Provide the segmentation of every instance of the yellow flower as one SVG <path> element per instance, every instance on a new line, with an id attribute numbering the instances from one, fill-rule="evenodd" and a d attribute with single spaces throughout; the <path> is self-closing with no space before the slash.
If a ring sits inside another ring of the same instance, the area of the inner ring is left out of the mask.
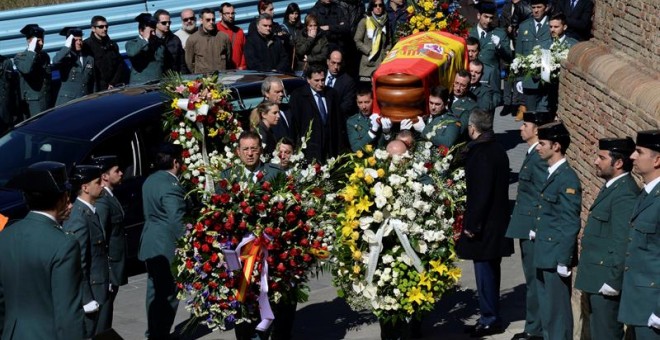
<path id="1" fill-rule="evenodd" d="M 421 286 L 426 286 L 426 290 L 431 290 L 433 285 L 431 280 L 429 276 L 428 276 L 426 272 L 423 272 L 419 274 L 420 280 L 418 286 L 423 287 Z"/>
<path id="2" fill-rule="evenodd" d="M 364 155 L 362 151 L 363 150 L 359 150 L 356 152 L 356 156 L 359 158 L 362 158 Z"/>
<path id="3" fill-rule="evenodd" d="M 354 265 L 353 268 L 353 273 L 356 274 L 360 274 L 361 270 L 361 267 L 358 265 Z"/>
<path id="4" fill-rule="evenodd" d="M 355 261 L 360 261 L 362 257 L 362 255 L 361 251 L 357 250 L 355 251 L 354 251 L 352 255 L 353 257 L 353 259 L 357 260 Z"/>
<path id="5" fill-rule="evenodd" d="M 210 128 L 208 134 L 209 137 L 216 137 L 218 133 L 218 130 L 213 128 Z"/>
<path id="6" fill-rule="evenodd" d="M 356 241 L 359 239 L 360 235 L 357 231 L 353 231 L 351 235 L 351 240 Z"/>
<path id="7" fill-rule="evenodd" d="M 432 2 L 430 2 L 426 1 L 428 2 L 424 2 L 424 10 L 426 11 L 430 11 L 433 7 L 433 6 Z"/>
<path id="8" fill-rule="evenodd" d="M 364 179 L 367 184 L 372 184 L 374 181 L 373 177 L 369 176 L 371 175 L 366 175 Z"/>
<path id="9" fill-rule="evenodd" d="M 174 109 L 178 108 L 177 102 L 178 104 L 178 99 L 174 99 L 171 104 L 171 108 Z"/>
<path id="10" fill-rule="evenodd" d="M 425 297 L 420 288 L 418 287 L 413 287 L 408 293 L 407 291 L 407 296 L 411 303 L 415 302 L 420 305 L 424 302 L 425 298 Z"/>
<path id="11" fill-rule="evenodd" d="M 352 228 L 349 226 L 343 226 L 341 230 L 343 238 L 344 237 L 349 237 L 352 232 Z"/>
<path id="12" fill-rule="evenodd" d="M 429 31 L 433 31 L 437 30 L 437 27 L 435 23 L 432 23 L 429 27 Z"/>
<path id="13" fill-rule="evenodd" d="M 195 108 L 198 109 L 202 106 L 202 103 L 200 102 L 196 102 L 195 104 Z"/>
<path id="14" fill-rule="evenodd" d="M 432 267 L 433 271 L 437 272 L 438 274 L 443 275 L 448 269 L 446 265 L 444 264 L 439 260 L 431 260 L 430 263 Z"/>
<path id="15" fill-rule="evenodd" d="M 460 268 L 451 268 L 453 269 L 449 270 L 448 275 L 454 282 L 456 282 L 460 279 L 461 275 L 461 271 Z"/>
<path id="16" fill-rule="evenodd" d="M 419 29 L 415 28 L 413 31 L 413 34 L 419 33 Z"/>
<path id="17" fill-rule="evenodd" d="M 410 24 L 414 24 L 413 25 L 415 24 L 417 20 L 416 16 L 412 16 L 410 19 Z"/>
<path id="18" fill-rule="evenodd" d="M 384 169 L 380 168 L 377 171 L 378 177 L 380 177 L 381 178 L 385 176 L 385 172 Z"/>
<path id="19" fill-rule="evenodd" d="M 447 25 L 446 21 L 441 21 L 438 25 L 439 29 L 441 30 L 445 29 Z"/>
<path id="20" fill-rule="evenodd" d="M 371 205 L 373 205 L 373 203 L 369 201 L 369 197 L 365 195 L 363 195 L 356 207 L 358 211 L 359 212 L 363 212 L 368 210 Z"/>
<path id="21" fill-rule="evenodd" d="M 369 165 L 369 166 L 373 166 L 375 165 L 377 161 L 376 161 L 375 157 L 372 156 L 367 159 L 367 161 Z"/>
<path id="22" fill-rule="evenodd" d="M 346 202 L 350 202 L 354 200 L 355 196 L 358 194 L 357 189 L 358 188 L 352 185 L 348 185 L 350 186 L 345 187 L 344 191 L 342 194 Z"/>
<path id="23" fill-rule="evenodd" d="M 407 7 L 407 12 L 411 14 L 414 12 L 414 7 L 411 5 Z"/>
<path id="24" fill-rule="evenodd" d="M 348 220 L 352 220 L 356 218 L 358 213 L 358 210 L 356 206 L 352 204 L 346 209 L 345 215 L 346 213 L 346 217 Z"/>
<path id="25" fill-rule="evenodd" d="M 437 12 L 435 17 L 438 19 L 444 18 L 442 17 L 444 16 L 443 12 L 439 11 L 438 14 Z"/>
<path id="26" fill-rule="evenodd" d="M 363 178 L 364 176 L 364 168 L 360 167 L 356 167 L 354 170 L 354 174 L 358 177 L 356 178 Z M 358 152 L 360 152 L 359 150 Z"/>
<path id="27" fill-rule="evenodd" d="M 429 24 L 430 26 L 432 22 L 430 18 L 426 18 L 424 21 L 424 24 L 428 26 Z"/>
<path id="28" fill-rule="evenodd" d="M 210 91 L 212 99 L 220 99 L 220 93 L 216 90 L 214 89 Z"/>
<path id="29" fill-rule="evenodd" d="M 371 153 L 373 152 L 373 146 L 371 144 L 367 144 L 364 148 L 366 152 Z"/>

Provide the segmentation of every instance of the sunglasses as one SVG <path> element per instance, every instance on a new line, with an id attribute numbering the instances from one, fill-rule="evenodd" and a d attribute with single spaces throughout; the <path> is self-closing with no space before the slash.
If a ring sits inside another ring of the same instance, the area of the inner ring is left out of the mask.
<path id="1" fill-rule="evenodd" d="M 374 4 L 373 7 L 376 8 L 384 8 L 384 4 L 382 3 L 376 3 L 378 4 Z"/>
<path id="2" fill-rule="evenodd" d="M 97 25 L 93 27 L 100 29 L 105 29 L 109 27 L 109 25 Z"/>
<path id="3" fill-rule="evenodd" d="M 215 20 L 213 17 L 212 19 L 208 18 L 207 19 L 203 19 L 204 21 L 209 22 L 215 22 Z"/>
<path id="4" fill-rule="evenodd" d="M 181 19 L 185 22 L 192 21 L 195 21 L 195 17 L 193 16 L 194 17 L 189 17 Z"/>
<path id="5" fill-rule="evenodd" d="M 160 25 L 171 25 L 171 21 L 162 21 L 158 23 L 162 24 Z"/>

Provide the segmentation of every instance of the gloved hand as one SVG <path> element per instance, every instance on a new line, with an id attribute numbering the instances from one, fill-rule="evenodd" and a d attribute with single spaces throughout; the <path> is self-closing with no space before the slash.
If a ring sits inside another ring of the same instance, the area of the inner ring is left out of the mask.
<path id="1" fill-rule="evenodd" d="M 491 34 L 491 42 L 498 47 L 500 46 L 500 38 L 494 34 Z"/>
<path id="2" fill-rule="evenodd" d="M 557 267 L 557 273 L 562 277 L 567 277 L 571 275 L 571 272 L 566 265 L 558 264 Z"/>
<path id="3" fill-rule="evenodd" d="M 413 127 L 413 123 L 411 119 L 405 119 L 400 122 L 400 129 L 403 130 L 409 130 Z"/>
<path id="4" fill-rule="evenodd" d="M 85 314 L 93 313 L 94 312 L 98 311 L 100 306 L 97 301 L 93 300 L 92 301 L 84 305 L 83 307 Z"/>
<path id="5" fill-rule="evenodd" d="M 535 231 L 531 230 L 530 230 L 529 234 L 529 238 L 530 240 L 534 240 L 535 239 L 535 235 L 536 235 Z"/>
<path id="6" fill-rule="evenodd" d="M 648 320 L 648 326 L 656 329 L 660 329 L 660 317 L 657 316 L 653 313 L 652 313 Z"/>
<path id="7" fill-rule="evenodd" d="M 425 127 L 425 124 L 423 119 L 421 118 L 417 118 L 417 122 L 413 124 L 413 128 L 417 131 L 421 133 Z"/>
<path id="8" fill-rule="evenodd" d="M 618 296 L 619 294 L 619 292 L 610 286 L 608 284 L 604 283 L 597 293 L 599 293 L 606 296 Z"/>
<path id="9" fill-rule="evenodd" d="M 28 44 L 28 51 L 35 52 L 37 44 L 37 40 L 39 40 L 35 37 L 33 37 Z"/>
<path id="10" fill-rule="evenodd" d="M 515 86 L 517 91 L 521 94 L 523 94 L 523 86 L 522 81 L 518 81 Z"/>
<path id="11" fill-rule="evenodd" d="M 378 121 L 378 119 L 377 115 L 372 115 L 371 119 L 370 117 L 371 122 L 370 124 L 371 132 L 376 132 L 380 130 L 381 126 Z"/>
<path id="12" fill-rule="evenodd" d="M 74 37 L 74 36 L 70 34 L 67 38 L 65 42 L 65 47 L 70 48 L 71 48 Z"/>
<path id="13" fill-rule="evenodd" d="M 383 117 L 380 119 L 381 127 L 382 125 L 382 130 L 384 134 L 389 134 L 391 130 L 392 124 L 391 120 L 389 118 Z"/>

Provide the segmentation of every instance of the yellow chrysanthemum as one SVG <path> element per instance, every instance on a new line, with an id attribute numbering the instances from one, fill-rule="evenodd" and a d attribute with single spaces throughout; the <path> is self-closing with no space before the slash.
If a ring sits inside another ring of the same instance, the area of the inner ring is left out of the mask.
<path id="1" fill-rule="evenodd" d="M 373 146 L 371 144 L 367 144 L 364 148 L 366 152 L 371 153 L 373 152 Z"/>
<path id="2" fill-rule="evenodd" d="M 429 1 L 425 2 L 424 3 L 424 10 L 428 12 L 429 11 L 433 8 L 433 6 L 432 2 L 427 2 Z"/>
<path id="3" fill-rule="evenodd" d="M 416 16 L 412 16 L 410 19 L 410 24 L 414 25 L 417 21 L 417 20 Z"/>
<path id="4" fill-rule="evenodd" d="M 447 26 L 447 25 L 446 21 L 441 21 L 438 25 L 439 29 L 442 30 L 446 28 Z"/>
<path id="5" fill-rule="evenodd" d="M 362 158 L 364 155 L 364 153 L 360 150 L 359 149 L 356 153 L 356 155 L 358 158 Z"/>
<path id="6" fill-rule="evenodd" d="M 377 162 L 375 157 L 372 156 L 367 159 L 367 161 L 369 165 L 370 166 L 374 166 L 376 163 Z"/>
<path id="7" fill-rule="evenodd" d="M 424 23 L 424 24 L 428 26 L 431 25 L 432 22 L 430 18 L 425 18 Z"/>
<path id="8" fill-rule="evenodd" d="M 357 231 L 353 231 L 351 234 L 351 240 L 356 241 L 359 239 L 360 235 Z"/>
<path id="9" fill-rule="evenodd" d="M 353 259 L 357 261 L 360 261 L 362 259 L 362 255 L 361 251 L 357 250 L 352 253 L 352 255 Z"/>
<path id="10" fill-rule="evenodd" d="M 356 274 L 360 274 L 361 270 L 361 266 L 357 265 L 354 265 L 353 268 L 353 273 Z"/>
<path id="11" fill-rule="evenodd" d="M 364 168 L 362 167 L 357 167 L 354 169 L 354 173 L 358 179 L 359 177 L 360 179 L 364 177 Z"/>
<path id="12" fill-rule="evenodd" d="M 443 12 L 439 11 L 440 12 L 436 13 L 435 17 L 437 18 L 435 19 L 442 19 L 444 15 Z"/>
<path id="13" fill-rule="evenodd" d="M 364 178 L 365 182 L 368 184 L 372 184 L 374 182 L 374 178 L 369 175 L 366 175 Z"/>
<path id="14" fill-rule="evenodd" d="M 385 172 L 384 169 L 380 168 L 377 171 L 378 177 L 380 177 L 381 178 L 385 176 Z"/>
<path id="15" fill-rule="evenodd" d="M 410 15 L 411 14 L 414 12 L 414 8 L 412 5 L 407 7 L 407 11 Z"/>

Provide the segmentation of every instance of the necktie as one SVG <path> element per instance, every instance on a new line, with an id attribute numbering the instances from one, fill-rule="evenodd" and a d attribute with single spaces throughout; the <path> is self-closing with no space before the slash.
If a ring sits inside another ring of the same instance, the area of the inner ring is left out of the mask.
<path id="1" fill-rule="evenodd" d="M 481 31 L 481 39 L 484 39 L 486 35 L 486 32 L 485 31 Z"/>
<path id="2" fill-rule="evenodd" d="M 327 118 L 327 111 L 323 101 L 323 98 L 320 93 L 316 93 L 315 95 L 317 96 L 317 103 L 319 110 L 319 112 L 321 116 L 322 122 L 325 126 Z"/>
<path id="3" fill-rule="evenodd" d="M 328 80 L 327 85 L 328 87 L 332 87 L 334 86 L 334 82 L 335 78 L 332 74 L 328 75 Z"/>
<path id="4" fill-rule="evenodd" d="M 571 0 L 571 9 L 574 9 L 576 5 L 577 1 L 578 0 Z"/>
<path id="5" fill-rule="evenodd" d="M 536 26 L 536 33 L 538 33 L 541 28 L 542 24 L 541 23 L 537 23 Z"/>

